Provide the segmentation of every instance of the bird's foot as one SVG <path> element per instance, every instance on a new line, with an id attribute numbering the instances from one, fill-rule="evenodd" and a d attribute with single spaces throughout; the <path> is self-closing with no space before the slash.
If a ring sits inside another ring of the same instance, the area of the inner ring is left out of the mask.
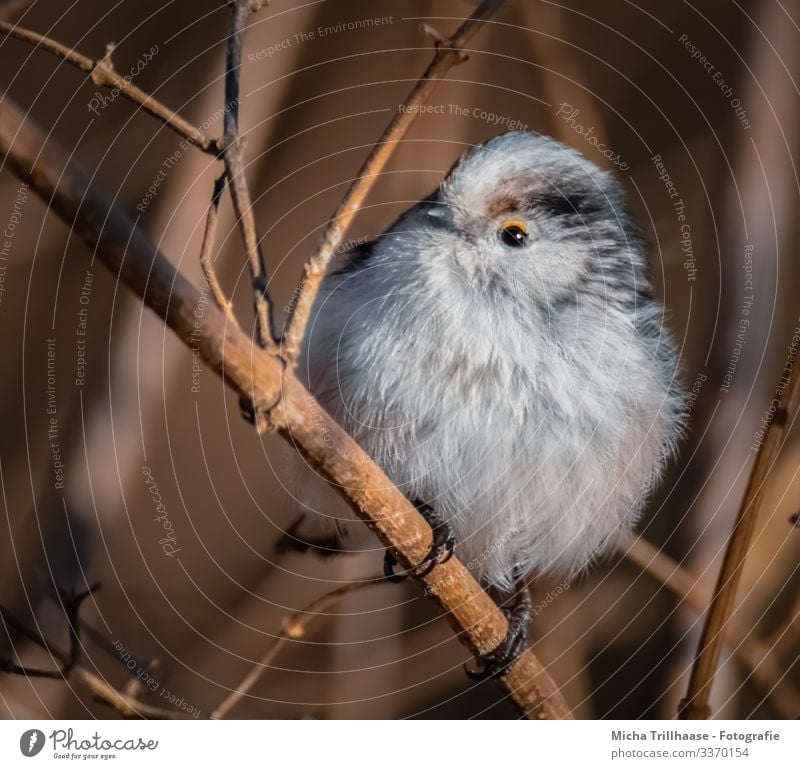
<path id="1" fill-rule="evenodd" d="M 305 519 L 305 515 L 300 515 L 296 521 L 285 531 L 275 545 L 276 552 L 282 554 L 292 552 L 304 554 L 311 553 L 323 558 L 327 558 L 342 552 L 342 542 L 338 534 L 334 533 L 327 536 L 313 537 L 304 537 L 299 534 L 299 529 Z"/>
<path id="2" fill-rule="evenodd" d="M 417 503 L 416 507 L 432 528 L 433 538 L 429 552 L 421 562 L 406 572 L 396 573 L 394 570 L 397 565 L 397 559 L 387 550 L 384 560 L 384 574 L 386 579 L 391 582 L 399 582 L 403 580 L 410 574 L 419 578 L 427 576 L 435 567 L 448 561 L 454 555 L 455 538 L 449 526 L 430 506 L 424 503 Z"/>
<path id="3" fill-rule="evenodd" d="M 508 631 L 504 640 L 493 650 L 483 655 L 477 657 L 478 667 L 472 669 L 465 665 L 465 671 L 469 677 L 475 680 L 482 680 L 501 676 L 521 655 L 525 651 L 528 641 L 528 629 L 532 616 L 532 605 L 529 591 L 526 586 L 520 586 L 514 603 L 511 607 L 503 609 L 508 621 Z"/>

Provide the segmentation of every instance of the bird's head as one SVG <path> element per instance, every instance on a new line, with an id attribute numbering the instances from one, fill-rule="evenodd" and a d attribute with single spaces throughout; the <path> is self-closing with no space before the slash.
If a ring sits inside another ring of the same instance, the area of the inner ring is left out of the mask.
<path id="1" fill-rule="evenodd" d="M 397 230 L 420 238 L 425 252 L 465 286 L 550 306 L 591 288 L 607 286 L 628 297 L 638 281 L 644 281 L 644 246 L 625 209 L 621 186 L 614 176 L 583 157 L 580 153 L 552 139 L 521 132 L 500 135 L 462 155 L 439 188 L 398 222 Z"/>

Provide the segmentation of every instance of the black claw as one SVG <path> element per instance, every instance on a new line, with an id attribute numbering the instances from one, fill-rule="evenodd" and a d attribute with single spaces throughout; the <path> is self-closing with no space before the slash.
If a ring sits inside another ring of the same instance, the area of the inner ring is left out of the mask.
<path id="1" fill-rule="evenodd" d="M 433 540 L 429 552 L 421 562 L 406 572 L 396 573 L 394 569 L 398 564 L 397 559 L 387 550 L 384 559 L 384 577 L 391 582 L 402 582 L 410 573 L 419 578 L 427 576 L 437 566 L 445 563 L 453 557 L 456 543 L 455 538 L 448 524 L 429 506 L 423 503 L 417 503 L 416 507 L 431 526 L 433 533 Z"/>
<path id="2" fill-rule="evenodd" d="M 532 617 L 532 607 L 529 593 L 527 586 L 519 587 L 516 600 L 513 606 L 504 610 L 507 617 L 509 626 L 507 635 L 497 648 L 486 654 L 476 658 L 480 666 L 471 670 L 466 663 L 463 669 L 472 680 L 482 680 L 499 677 L 517 660 L 526 649 L 528 641 L 528 627 Z"/>
<path id="3" fill-rule="evenodd" d="M 394 568 L 398 562 L 387 549 L 384 558 L 383 570 L 384 572 L 384 577 L 388 582 L 397 583 L 404 581 L 407 577 L 407 573 L 395 573 Z"/>
<path id="4" fill-rule="evenodd" d="M 240 416 L 248 423 L 255 426 L 256 420 L 256 414 L 255 409 L 251 401 L 243 396 L 241 396 L 239 400 Z"/>

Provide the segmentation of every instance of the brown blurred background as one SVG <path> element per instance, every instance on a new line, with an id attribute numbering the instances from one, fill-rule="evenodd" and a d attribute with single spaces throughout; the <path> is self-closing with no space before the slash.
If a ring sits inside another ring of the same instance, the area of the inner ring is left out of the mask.
<path id="1" fill-rule="evenodd" d="M 150 670 L 164 695 L 142 693 L 153 704 L 210 712 L 270 645 L 286 612 L 301 608 L 337 584 L 379 571 L 380 549 L 331 561 L 273 551 L 275 542 L 298 514 L 287 472 L 290 449 L 273 436 L 259 439 L 239 415 L 237 399 L 210 373 L 193 371 L 192 354 L 127 292 L 48 208 L 4 168 L 0 173 L 0 222 L 15 224 L 1 274 L 0 476 L 6 525 L 0 526 L 0 602 L 64 645 L 67 635 L 51 591 L 101 580 L 104 588 L 84 606 L 83 617 L 112 647 L 85 640 L 85 664 L 120 687 L 126 682 L 125 653 Z M 652 246 L 654 278 L 682 353 L 686 384 L 695 390 L 691 432 L 641 525 L 645 536 L 697 576 L 701 588 L 712 584 L 754 455 L 751 444 L 775 390 L 798 319 L 797 154 L 799 123 L 800 9 L 797 2 L 510 1 L 472 42 L 469 62 L 452 70 L 429 103 L 441 109 L 418 119 L 349 233 L 353 240 L 376 234 L 412 202 L 429 193 L 463 149 L 514 126 L 555 136 L 619 175 Z M 465 0 L 277 0 L 249 21 L 243 70 L 242 130 L 247 136 L 248 174 L 278 310 L 286 305 L 310 250 L 364 157 L 431 57 L 430 41 L 419 29 L 421 19 L 449 33 L 476 5 Z M 345 600 L 281 653 L 232 715 L 250 718 L 508 717 L 514 714 L 498 686 L 468 681 L 460 667 L 469 656 L 431 605 L 411 586 L 375 585 Z M 579 717 L 671 718 L 683 693 L 700 626 L 696 615 L 642 569 L 613 556 L 566 590 L 556 579 L 536 584 L 535 648 Z M 1 39 L 1 84 L 132 212 L 169 258 L 196 282 L 204 214 L 219 166 L 121 98 L 111 99 L 76 70 L 18 41 Z M 113 41 L 116 68 L 214 136 L 221 132 L 222 74 L 228 16 L 221 0 L 51 3 L 0 3 L 0 14 L 96 57 Z M 798 612 L 800 534 L 787 521 L 798 508 L 798 443 L 788 443 L 775 470 L 740 594 L 737 621 L 767 655 L 744 666 L 729 646 L 713 693 L 716 716 L 794 717 L 800 635 L 787 621 Z M 0 714 L 6 718 L 115 716 L 78 685 L 5 676 L 0 679 Z M 216 265 L 244 326 L 252 323 L 246 267 L 229 204 L 224 203 Z M 28 663 L 48 663 L 32 646 L 14 640 L 13 648 Z M 583 126 L 619 159 L 613 164 L 575 126 Z M 173 556 L 155 507 L 161 498 Z M 679 197 L 670 199 L 663 172 L 667 171 Z M 3 657 L 12 643 L 2 634 Z"/>

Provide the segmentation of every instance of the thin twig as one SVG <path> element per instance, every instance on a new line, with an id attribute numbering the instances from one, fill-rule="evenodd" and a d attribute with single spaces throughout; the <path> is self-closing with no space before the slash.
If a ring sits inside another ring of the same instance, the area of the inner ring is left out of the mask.
<path id="1" fill-rule="evenodd" d="M 100 588 L 100 583 L 95 583 L 86 590 L 77 593 L 69 591 L 58 590 L 58 606 L 63 611 L 69 632 L 69 651 L 62 655 L 58 656 L 61 664 L 60 670 L 50 670 L 36 669 L 16 664 L 9 660 L 0 660 L 0 671 L 33 677 L 60 678 L 67 679 L 79 660 L 81 653 L 80 633 L 81 629 L 79 614 L 82 603 L 91 595 Z M 40 636 L 27 628 L 16 620 L 11 618 L 7 610 L 0 606 L 0 616 L 5 622 L 7 626 L 11 627 L 18 633 L 37 643 Z"/>
<path id="2" fill-rule="evenodd" d="M 707 719 L 710 715 L 709 698 L 722 647 L 729 618 L 731 614 L 745 559 L 749 550 L 757 519 L 761 510 L 766 484 L 783 444 L 789 417 L 795 415 L 800 404 L 800 366 L 787 363 L 783 371 L 786 381 L 782 379 L 777 398 L 778 406 L 759 447 L 744 497 L 730 536 L 714 593 L 706 618 L 694 663 L 686 696 L 679 706 L 679 718 L 684 719 Z"/>
<path id="3" fill-rule="evenodd" d="M 43 649 L 59 663 L 61 669 L 49 670 L 33 669 L 5 661 L 0 668 L 3 672 L 31 677 L 43 677 L 67 681 L 76 678 L 101 702 L 114 708 L 125 717 L 156 719 L 178 719 L 188 717 L 184 712 L 166 710 L 146 704 L 115 688 L 102 678 L 76 662 L 72 662 L 73 652 L 66 652 L 17 619 L 4 607 L 0 606 L 0 618 L 7 628 L 26 638 Z"/>
<path id="4" fill-rule="evenodd" d="M 734 617 L 729 620 L 727 635 L 735 657 L 781 718 L 795 718 L 800 712 L 800 693 L 780 668 L 776 659 L 776 650 L 771 639 L 763 640 L 753 635 L 752 628 L 744 625 Z M 630 535 L 620 545 L 620 550 L 626 558 L 673 593 L 685 606 L 698 615 L 703 615 L 712 597 L 711 587 L 642 537 Z"/>
<path id="5" fill-rule="evenodd" d="M 204 151 L 216 155 L 219 151 L 217 140 L 211 138 L 200 129 L 192 125 L 165 105 L 132 83 L 129 76 L 123 76 L 115 69 L 111 59 L 113 47 L 109 46 L 102 58 L 95 61 L 51 38 L 7 22 L 0 22 L 0 30 L 10 36 L 45 50 L 64 60 L 90 75 L 92 82 L 98 86 L 117 90 L 122 96 L 141 107 L 144 111 L 161 121 L 189 142 Z"/>
<path id="6" fill-rule="evenodd" d="M 304 609 L 287 615 L 282 621 L 280 631 L 259 661 L 254 665 L 237 686 L 211 713 L 211 719 L 222 719 L 233 709 L 254 686 L 272 663 L 283 647 L 291 640 L 301 639 L 315 620 L 325 616 L 324 612 L 348 595 L 367 587 L 387 584 L 381 574 L 377 576 L 345 584 L 327 593 L 314 601 Z"/>
<path id="7" fill-rule="evenodd" d="M 215 182 L 211 200 L 207 213 L 204 233 L 199 260 L 205 277 L 210 287 L 216 304 L 225 314 L 231 324 L 238 326 L 234 313 L 232 304 L 225 294 L 218 280 L 212 257 L 216 240 L 216 233 L 218 221 L 218 214 L 220 201 L 225 187 L 226 177 L 224 173 Z"/>
<path id="8" fill-rule="evenodd" d="M 291 372 L 273 355 L 262 351 L 239 329 L 231 328 L 224 313 L 211 303 L 207 306 L 201 335 L 196 335 L 195 312 L 202 295 L 155 246 L 134 221 L 90 181 L 71 156 L 5 95 L 0 100 L 0 154 L 5 156 L 9 169 L 27 182 L 90 248 L 100 261 L 164 320 L 187 346 L 197 350 L 202 359 L 239 394 L 270 417 L 279 434 L 307 457 L 314 467 L 323 472 L 407 570 L 427 557 L 432 541 L 432 529 L 416 509 L 358 444 L 327 414 Z M 504 614 L 456 556 L 421 578 L 426 595 L 437 602 L 458 632 L 459 639 L 474 653 L 483 655 L 494 650 L 507 637 L 508 623 Z M 570 710 L 542 663 L 527 649 L 500 678 L 517 707 L 529 718 L 571 718 Z"/>
<path id="9" fill-rule="evenodd" d="M 230 188 L 232 202 L 242 234 L 251 275 L 256 319 L 256 339 L 262 350 L 273 346 L 275 336 L 272 321 L 272 311 L 267 288 L 267 273 L 253 213 L 251 198 L 245 172 L 243 141 L 239 134 L 240 76 L 244 29 L 250 10 L 250 0 L 235 0 L 232 13 L 231 25 L 226 54 L 223 156 Z"/>
<path id="10" fill-rule="evenodd" d="M 356 178 L 329 221 L 320 241 L 305 268 L 282 342 L 282 354 L 289 361 L 296 361 L 313 305 L 329 263 L 345 236 L 348 228 L 397 147 L 413 123 L 421 105 L 427 101 L 438 83 L 452 67 L 466 60 L 463 48 L 479 30 L 482 22 L 492 16 L 504 0 L 484 0 L 471 16 L 461 25 L 452 38 L 446 39 L 426 24 L 422 29 L 435 40 L 435 54 L 429 66 L 396 113 L 361 168 Z"/>

